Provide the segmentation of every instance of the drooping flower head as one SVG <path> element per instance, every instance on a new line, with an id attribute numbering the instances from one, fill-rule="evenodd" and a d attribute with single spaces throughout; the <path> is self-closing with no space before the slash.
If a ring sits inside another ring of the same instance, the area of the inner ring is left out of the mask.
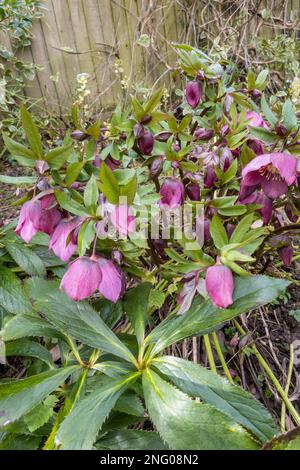
<path id="1" fill-rule="evenodd" d="M 257 112 L 253 111 L 248 111 L 246 114 L 246 120 L 250 120 L 250 122 L 248 124 L 249 127 L 253 127 L 251 126 L 258 127 L 262 127 L 266 129 L 268 129 L 268 125 L 267 124 L 262 117 Z"/>
<path id="2" fill-rule="evenodd" d="M 138 138 L 138 142 L 139 148 L 142 153 L 146 155 L 150 155 L 152 152 L 154 145 L 154 138 L 153 134 L 149 131 L 148 130 L 144 130 L 143 134 Z"/>
<path id="3" fill-rule="evenodd" d="M 68 269 L 61 281 L 60 287 L 63 289 L 70 298 L 76 301 L 82 300 L 91 296 L 98 288 L 102 279 L 102 275 L 98 260 L 87 257 L 80 257 L 70 264 Z"/>
<path id="4" fill-rule="evenodd" d="M 110 260 L 104 258 L 100 258 L 98 262 L 102 275 L 102 277 L 98 287 L 98 289 L 103 296 L 107 299 L 115 303 L 121 298 L 125 291 L 126 283 L 125 276 L 121 269 L 117 266 Z"/>
<path id="5" fill-rule="evenodd" d="M 166 178 L 160 189 L 160 194 L 161 198 L 159 204 L 162 209 L 174 209 L 182 205 L 184 201 L 184 186 L 182 182 L 176 178 Z"/>
<path id="6" fill-rule="evenodd" d="M 51 194 L 39 199 L 35 198 L 23 204 L 20 214 L 18 224 L 15 231 L 27 244 L 39 230 L 50 235 L 52 234 L 61 217 L 60 211 L 54 207 L 52 207 L 55 202 L 55 197 Z"/>
<path id="7" fill-rule="evenodd" d="M 57 226 L 50 239 L 49 249 L 52 249 L 56 256 L 66 262 L 73 256 L 77 249 L 77 241 L 76 230 L 80 225 L 83 219 L 80 217 L 74 217 L 70 219 L 62 219 Z"/>
<path id="8" fill-rule="evenodd" d="M 208 268 L 206 274 L 206 280 L 205 278 L 207 292 L 213 304 L 218 307 L 222 308 L 226 308 L 233 303 L 234 280 L 233 275 L 230 269 L 226 266 L 219 263 L 216 263 L 215 265 Z"/>
<path id="9" fill-rule="evenodd" d="M 273 153 L 269 154 L 264 154 L 256 157 L 249 163 L 245 167 L 242 172 L 243 181 L 243 185 L 250 186 L 260 185 L 266 195 L 272 199 L 274 199 L 286 193 L 290 185 L 296 183 L 297 177 L 296 166 L 297 168 L 297 160 L 294 156 L 284 153 Z"/>
<path id="10" fill-rule="evenodd" d="M 196 108 L 202 98 L 202 90 L 201 86 L 199 82 L 195 80 L 196 81 L 190 81 L 187 85 L 185 90 L 186 98 L 186 99 L 188 103 L 193 109 Z"/>
<path id="11" fill-rule="evenodd" d="M 124 204 L 115 207 L 110 215 L 110 219 L 115 229 L 122 235 L 127 235 L 135 230 L 135 218 L 132 208 Z"/>

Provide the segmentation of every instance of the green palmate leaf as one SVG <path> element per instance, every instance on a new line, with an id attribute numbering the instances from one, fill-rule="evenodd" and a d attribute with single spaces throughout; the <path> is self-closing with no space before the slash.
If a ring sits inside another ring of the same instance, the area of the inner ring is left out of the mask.
<path id="1" fill-rule="evenodd" d="M 64 337 L 60 331 L 56 329 L 51 325 L 44 319 L 30 315 L 25 315 L 17 315 L 10 320 L 6 323 L 4 328 L 1 333 L 1 336 L 4 341 L 10 341 L 21 338 L 28 337 L 39 336 L 43 336 L 49 338 L 62 338 Z"/>
<path id="2" fill-rule="evenodd" d="M 70 212 L 73 214 L 81 216 L 88 216 L 89 214 L 87 210 L 79 203 L 73 199 L 71 197 L 68 193 L 59 191 L 60 190 L 55 190 L 55 196 L 57 201 L 61 207 Z"/>
<path id="3" fill-rule="evenodd" d="M 300 427 L 298 427 L 286 433 L 276 437 L 265 445 L 262 450 L 300 450 Z"/>
<path id="4" fill-rule="evenodd" d="M 96 141 L 98 140 L 100 136 L 100 132 L 101 124 L 100 120 L 97 120 L 96 122 L 87 128 L 86 133 L 90 136 Z"/>
<path id="5" fill-rule="evenodd" d="M 284 104 L 282 110 L 282 114 L 283 124 L 286 129 L 290 132 L 295 128 L 297 127 L 297 117 L 296 117 L 294 105 L 290 99 L 288 99 Z"/>
<path id="6" fill-rule="evenodd" d="M 0 383 L 0 411 L 4 411 L 7 418 L 7 422 L 12 422 L 18 419 L 30 411 L 51 393 L 55 390 L 74 372 L 80 368 L 77 365 L 56 370 L 52 370 L 20 380 L 13 381 L 4 383 Z"/>
<path id="7" fill-rule="evenodd" d="M 15 356 L 34 357 L 44 362 L 51 368 L 53 368 L 53 362 L 52 357 L 49 351 L 39 343 L 25 339 L 20 339 L 15 341 L 9 342 L 5 344 L 5 354 L 7 357 L 11 356 Z"/>
<path id="8" fill-rule="evenodd" d="M 122 450 L 167 450 L 170 448 L 164 444 L 158 433 L 154 432 L 131 429 L 124 429 L 110 432 L 95 445 L 99 449 Z"/>
<path id="9" fill-rule="evenodd" d="M 15 141 L 9 137 L 4 133 L 3 134 L 3 138 L 5 145 L 13 157 L 22 157 L 22 158 L 34 161 L 36 158 L 33 152 L 27 147 Z"/>
<path id="10" fill-rule="evenodd" d="M 152 353 L 153 356 L 170 345 L 187 337 L 191 336 L 204 334 L 217 328 L 223 322 L 231 319 L 240 314 L 271 302 L 284 292 L 290 282 L 283 280 L 259 275 L 235 278 L 235 288 L 233 297 L 234 303 L 227 309 L 218 309 L 208 300 L 203 302 L 200 297 L 196 297 L 189 311 L 182 315 L 173 315 L 164 320 L 160 325 L 153 330 L 147 338 L 147 342 L 155 344 Z"/>
<path id="11" fill-rule="evenodd" d="M 73 146 L 71 143 L 70 145 L 59 147 L 51 150 L 47 153 L 45 158 L 49 165 L 50 165 L 51 169 L 56 170 L 60 169 L 71 155 L 73 151 Z"/>
<path id="12" fill-rule="evenodd" d="M 243 205 L 233 205 L 235 206 L 224 208 L 218 209 L 218 213 L 224 216 L 229 217 L 235 216 L 242 215 L 247 212 L 247 206 Z"/>
<path id="13" fill-rule="evenodd" d="M 4 238 L 4 240 L 6 249 L 17 264 L 28 274 L 34 276 L 45 276 L 46 272 L 44 264 L 37 254 L 36 254 L 27 246 L 16 236 L 12 232 Z"/>
<path id="14" fill-rule="evenodd" d="M 31 312 L 32 308 L 28 298 L 25 292 L 22 284 L 18 277 L 9 269 L 5 267 L 0 267 L 0 305 L 9 312 L 15 314 L 22 313 L 26 313 Z"/>
<path id="15" fill-rule="evenodd" d="M 278 120 L 276 116 L 271 109 L 268 104 L 264 95 L 263 95 L 261 99 L 261 104 L 263 112 L 267 119 L 270 124 L 274 127 L 276 124 Z"/>
<path id="16" fill-rule="evenodd" d="M 249 230 L 253 222 L 254 218 L 254 214 L 252 213 L 253 214 L 249 214 L 244 217 L 243 218 L 236 227 L 230 238 L 230 243 L 239 243 L 243 241 L 245 236 L 245 235 L 249 235 Z"/>
<path id="17" fill-rule="evenodd" d="M 137 189 L 137 179 L 135 175 L 133 178 L 124 185 L 122 186 L 120 186 L 120 196 L 124 197 L 125 198 L 126 196 L 126 202 L 129 206 L 130 205 L 133 203 Z"/>
<path id="18" fill-rule="evenodd" d="M 83 162 L 74 162 L 69 165 L 68 166 L 66 172 L 65 182 L 68 187 L 76 180 L 83 168 L 85 163 Z"/>
<path id="19" fill-rule="evenodd" d="M 57 397 L 50 395 L 45 399 L 43 403 L 41 403 L 32 409 L 29 413 L 24 416 L 24 421 L 30 432 L 34 432 L 49 421 L 53 414 L 53 408 L 57 401 Z"/>
<path id="20" fill-rule="evenodd" d="M 186 360 L 175 357 L 167 356 L 155 359 L 153 364 L 161 373 L 165 375 L 179 388 L 189 395 L 200 398 L 205 402 L 214 406 L 219 410 L 246 428 L 259 438 L 264 443 L 276 434 L 277 429 L 271 416 L 258 400 L 238 386 L 230 384 L 226 379 L 203 367 Z"/>
<path id="21" fill-rule="evenodd" d="M 264 128 L 260 127 L 250 126 L 250 131 L 251 135 L 263 142 L 268 143 L 276 143 L 279 139 L 277 135 L 268 130 Z"/>
<path id="22" fill-rule="evenodd" d="M 154 92 L 150 98 L 146 103 L 144 107 L 144 111 L 145 115 L 152 113 L 159 104 L 162 97 L 164 93 L 164 86 Z"/>
<path id="23" fill-rule="evenodd" d="M 147 312 L 149 296 L 151 288 L 151 283 L 143 283 L 128 291 L 126 294 L 124 302 L 124 309 L 128 316 L 138 340 L 140 345 L 144 339 L 145 327 L 147 320 Z"/>
<path id="24" fill-rule="evenodd" d="M 42 297 L 37 300 L 35 307 L 45 315 L 47 319 L 59 329 L 63 333 L 69 335 L 85 344 L 98 349 L 102 349 L 126 360 L 131 362 L 135 361 L 133 355 L 127 348 L 107 326 L 101 318 L 88 302 L 74 302 L 62 291 L 50 285 L 48 293 L 44 292 Z"/>
<path id="25" fill-rule="evenodd" d="M 3 183 L 7 184 L 18 185 L 18 186 L 23 184 L 27 185 L 31 184 L 30 185 L 34 184 L 37 180 L 37 178 L 33 176 L 29 176 L 17 177 L 5 175 L 0 175 L 0 182 Z"/>
<path id="26" fill-rule="evenodd" d="M 33 153 L 37 159 L 42 159 L 43 155 L 43 148 L 41 138 L 38 129 L 33 120 L 31 115 L 26 108 L 22 105 L 20 109 L 22 122 L 25 133 L 30 146 Z"/>
<path id="27" fill-rule="evenodd" d="M 102 162 L 100 170 L 100 178 L 103 183 L 99 183 L 99 188 L 107 198 L 110 203 L 117 205 L 119 201 L 120 192 L 118 180 L 108 166 L 103 162 Z"/>
<path id="28" fill-rule="evenodd" d="M 244 429 L 229 417 L 210 405 L 195 402 L 191 398 L 168 383 L 161 378 L 154 372 L 148 369 L 143 373 L 143 387 L 146 405 L 152 420 L 157 430 L 164 441 L 168 444 L 171 449 L 182 450 L 220 450 L 257 449 L 258 445 Z"/>
<path id="29" fill-rule="evenodd" d="M 55 440 L 56 447 L 60 449 L 77 450 L 91 449 L 93 444 L 97 437 L 98 432 L 118 399 L 123 392 L 127 388 L 130 381 L 134 380 L 134 376 L 126 376 L 121 379 L 113 380 L 108 380 L 105 385 L 89 395 L 78 403 L 62 423 L 57 433 Z M 81 432 L 74 432 L 77 428 Z"/>
<path id="30" fill-rule="evenodd" d="M 97 184 L 97 181 L 94 175 L 92 175 L 85 188 L 84 195 L 84 203 L 86 207 L 90 209 L 95 207 L 97 205 L 99 196 L 99 192 Z"/>
<path id="31" fill-rule="evenodd" d="M 223 246 L 228 244 L 228 236 L 225 228 L 220 217 L 219 218 L 217 214 L 215 214 L 212 219 L 212 220 L 210 224 L 210 232 L 214 242 L 216 248 L 221 249 Z"/>

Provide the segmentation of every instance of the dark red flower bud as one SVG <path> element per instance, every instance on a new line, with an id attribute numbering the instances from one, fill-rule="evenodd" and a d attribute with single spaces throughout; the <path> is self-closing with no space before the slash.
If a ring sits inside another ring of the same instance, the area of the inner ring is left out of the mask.
<path id="1" fill-rule="evenodd" d="M 152 117 L 151 115 L 147 115 L 143 117 L 140 122 L 145 125 L 149 123 L 151 121 Z"/>
<path id="2" fill-rule="evenodd" d="M 290 243 L 290 245 L 282 247 L 283 248 L 278 249 L 278 253 L 285 267 L 289 267 L 291 265 L 293 256 L 293 251 L 294 251 L 292 246 Z"/>
<path id="3" fill-rule="evenodd" d="M 192 81 L 187 84 L 185 92 L 186 94 L 186 98 L 188 103 L 193 109 L 196 108 L 202 98 L 202 89 L 200 83 L 197 81 Z"/>
<path id="4" fill-rule="evenodd" d="M 172 133 L 170 132 L 164 131 L 166 132 L 160 132 L 160 133 L 155 135 L 155 140 L 159 141 L 160 142 L 165 142 L 171 137 Z"/>
<path id="5" fill-rule="evenodd" d="M 190 184 L 186 185 L 185 190 L 188 197 L 193 201 L 199 201 L 200 199 L 200 188 L 198 184 L 196 183 L 188 183 Z"/>
<path id="6" fill-rule="evenodd" d="M 261 97 L 262 93 L 260 90 L 256 89 L 252 90 L 251 89 L 251 94 L 253 98 L 257 98 Z"/>
<path id="7" fill-rule="evenodd" d="M 195 131 L 194 135 L 195 139 L 200 140 L 210 140 L 214 135 L 214 131 L 211 129 L 199 128 Z"/>
<path id="8" fill-rule="evenodd" d="M 217 178 L 214 167 L 211 165 L 210 164 L 207 168 L 206 174 L 204 178 L 204 186 L 207 188 L 212 188 L 215 184 L 217 180 Z"/>
<path id="9" fill-rule="evenodd" d="M 225 147 L 222 151 L 220 158 L 220 167 L 223 172 L 226 172 L 227 170 L 230 166 L 233 161 L 233 157 L 232 153 L 228 147 Z"/>
<path id="10" fill-rule="evenodd" d="M 136 138 L 140 138 L 144 133 L 144 127 L 139 123 L 135 124 L 135 125 L 133 129 L 133 133 L 135 137 Z"/>
<path id="11" fill-rule="evenodd" d="M 286 128 L 282 123 L 278 122 L 275 126 L 275 130 L 278 136 L 283 137 L 285 137 L 288 133 L 287 129 Z"/>
<path id="12" fill-rule="evenodd" d="M 71 137 L 75 140 L 79 141 L 83 141 L 87 139 L 88 137 L 88 135 L 86 133 L 79 130 L 76 130 L 71 133 Z"/>
<path id="13" fill-rule="evenodd" d="M 150 169 L 150 173 L 151 177 L 158 177 L 162 171 L 164 163 L 164 157 L 162 156 L 158 156 L 158 157 L 154 159 L 151 165 Z"/>
<path id="14" fill-rule="evenodd" d="M 290 221 L 294 223 L 297 222 L 298 218 L 298 216 L 297 215 L 293 213 L 293 211 L 292 207 L 290 203 L 287 203 L 285 206 L 285 210 L 286 214 Z"/>
<path id="15" fill-rule="evenodd" d="M 146 155 L 150 155 L 153 149 L 154 145 L 154 138 L 153 134 L 149 131 L 145 131 L 142 136 L 138 139 L 138 144 L 141 152 Z"/>

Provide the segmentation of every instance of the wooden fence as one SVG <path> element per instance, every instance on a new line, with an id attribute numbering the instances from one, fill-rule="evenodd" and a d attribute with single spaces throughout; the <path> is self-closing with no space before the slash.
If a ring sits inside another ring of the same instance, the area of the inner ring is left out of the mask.
<path id="1" fill-rule="evenodd" d="M 61 112 L 68 111 L 74 95 L 77 74 L 85 72 L 89 74 L 89 87 L 92 101 L 96 101 L 104 108 L 110 108 L 118 102 L 123 91 L 120 78 L 115 69 L 116 61 L 121 61 L 123 79 L 140 86 L 144 86 L 166 78 L 166 72 L 175 64 L 175 55 L 172 49 L 172 41 L 198 43 L 201 38 L 201 24 L 204 31 L 208 31 L 212 22 L 219 19 L 209 17 L 209 2 L 198 0 L 46 0 L 43 18 L 34 24 L 32 46 L 20 52 L 27 61 L 44 66 L 42 70 L 38 72 L 35 80 L 27 84 L 25 92 L 28 97 L 41 98 L 40 103 L 52 109 L 59 107 Z M 279 16 L 283 4 L 288 7 L 286 15 L 293 16 L 299 12 L 299 0 L 277 1 Z M 230 6 L 235 8 L 243 2 L 224 1 L 224 8 Z M 204 13 L 209 20 L 203 25 Z M 195 23 L 195 15 L 200 20 Z M 261 19 L 257 15 L 256 22 Z M 249 32 L 256 30 L 252 27 Z"/>

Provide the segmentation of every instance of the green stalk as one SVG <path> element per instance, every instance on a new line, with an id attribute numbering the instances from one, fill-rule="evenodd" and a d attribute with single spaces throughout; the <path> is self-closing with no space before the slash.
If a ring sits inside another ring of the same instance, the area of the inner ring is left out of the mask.
<path id="1" fill-rule="evenodd" d="M 212 371 L 216 373 L 217 373 L 217 371 L 215 363 L 211 346 L 208 334 L 204 335 L 203 334 L 204 343 L 208 359 L 209 365 Z"/>
<path id="2" fill-rule="evenodd" d="M 288 395 L 290 385 L 292 376 L 294 362 L 293 359 L 294 351 L 293 344 L 290 344 L 290 359 L 287 378 L 285 389 L 286 394 Z M 282 403 L 281 414 L 281 430 L 283 434 L 285 431 L 285 424 L 286 406 L 284 402 Z"/>
<path id="3" fill-rule="evenodd" d="M 281 398 L 289 411 L 295 422 L 299 426 L 300 424 L 300 417 L 297 411 L 289 399 L 286 392 L 282 387 L 278 380 L 271 369 L 258 350 L 255 344 L 251 346 L 254 353 L 259 363 L 264 370 L 269 379 L 271 380 Z M 233 320 L 236 327 L 240 333 L 244 335 L 246 333 L 236 320 Z"/>
<path id="4" fill-rule="evenodd" d="M 216 350 L 223 369 L 226 376 L 230 383 L 234 384 L 234 382 L 231 375 L 226 362 L 222 351 L 220 345 L 216 332 L 212 332 L 212 337 L 214 344 Z"/>
<path id="5" fill-rule="evenodd" d="M 73 341 L 70 337 L 66 335 L 67 340 L 70 347 L 72 351 L 74 356 L 78 362 L 83 368 L 84 364 L 84 363 L 81 358 L 75 343 Z"/>

